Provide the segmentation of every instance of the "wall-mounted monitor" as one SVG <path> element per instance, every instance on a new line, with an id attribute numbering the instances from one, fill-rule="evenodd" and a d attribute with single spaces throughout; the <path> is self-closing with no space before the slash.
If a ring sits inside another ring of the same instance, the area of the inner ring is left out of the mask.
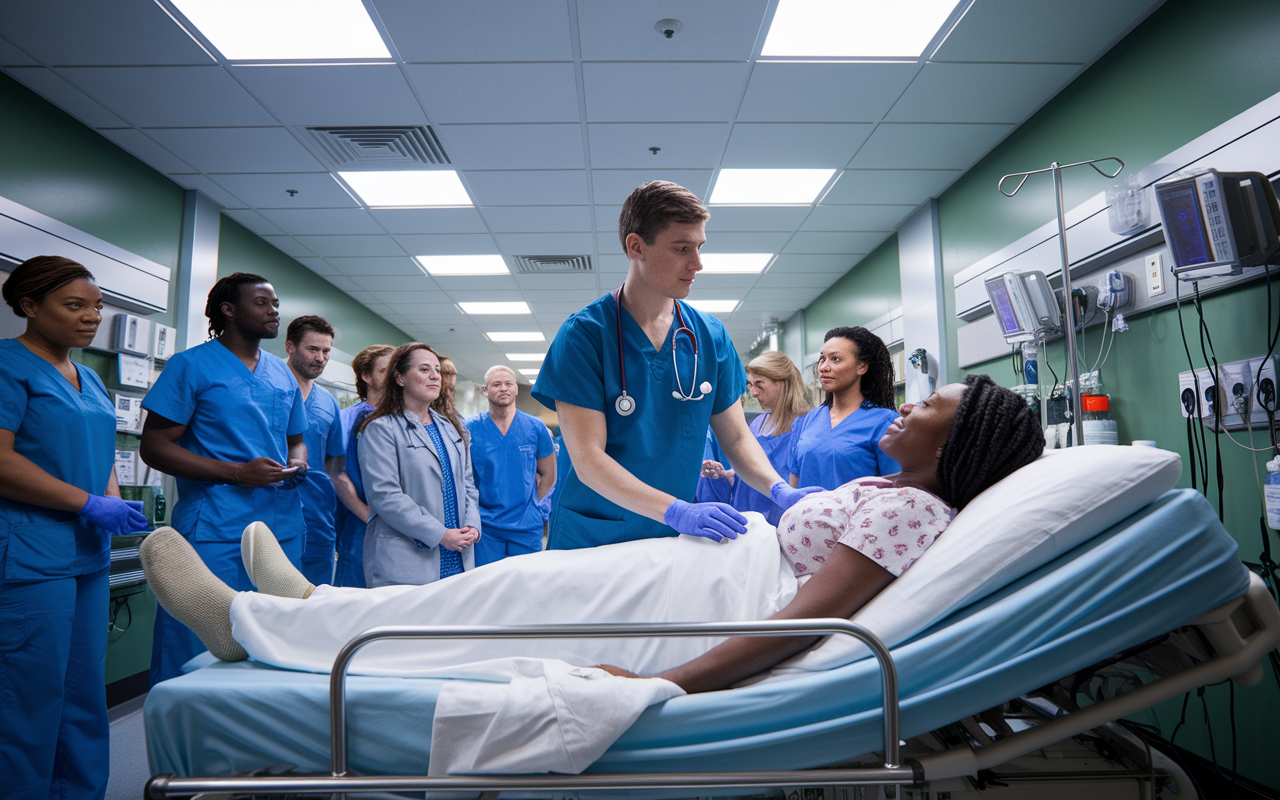
<path id="1" fill-rule="evenodd" d="M 992 308 L 1005 339 L 1011 344 L 1047 337 L 1061 331 L 1061 315 L 1057 307 L 1057 299 L 1044 274 L 1036 272 L 1010 272 L 986 279 L 984 283 Z"/>
<path id="2" fill-rule="evenodd" d="M 1280 252 L 1280 208 L 1272 185 L 1266 176 L 1256 172 L 1222 172 L 1206 169 L 1177 175 L 1155 185 L 1157 204 L 1173 264 L 1172 270 L 1178 279 L 1191 281 L 1214 276 L 1240 274 L 1244 268 L 1264 265 Z"/>

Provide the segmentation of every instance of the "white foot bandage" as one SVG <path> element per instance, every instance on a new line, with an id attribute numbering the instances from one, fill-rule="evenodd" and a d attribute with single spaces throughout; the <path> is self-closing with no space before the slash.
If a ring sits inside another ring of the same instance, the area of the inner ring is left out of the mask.
<path id="1" fill-rule="evenodd" d="M 233 639 L 230 618 L 231 605 L 237 593 L 212 573 L 187 541 L 172 527 L 162 527 L 147 536 L 139 547 L 139 555 L 147 580 L 160 604 L 166 611 L 193 631 L 214 656 L 224 661 L 245 660 L 248 656 L 244 649 Z"/>
<path id="2" fill-rule="evenodd" d="M 241 550 L 243 563 L 250 580 L 261 593 L 287 598 L 306 599 L 315 588 L 288 559 L 270 529 L 263 522 L 253 522 L 242 533 Z"/>

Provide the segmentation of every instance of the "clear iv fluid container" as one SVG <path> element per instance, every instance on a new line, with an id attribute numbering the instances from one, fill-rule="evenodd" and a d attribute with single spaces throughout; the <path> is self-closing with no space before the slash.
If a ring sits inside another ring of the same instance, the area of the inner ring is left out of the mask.
<path id="1" fill-rule="evenodd" d="M 1280 457 L 1278 457 L 1267 463 L 1266 467 L 1267 473 L 1264 485 L 1264 498 L 1268 526 L 1273 529 L 1280 530 Z"/>
<path id="2" fill-rule="evenodd" d="M 1087 383 L 1082 382 L 1080 395 L 1083 420 L 1083 443 L 1087 445 L 1092 444 L 1101 444 L 1118 445 L 1118 428 L 1117 421 L 1111 417 L 1109 395 L 1107 395 L 1100 379 L 1096 377 Z"/>

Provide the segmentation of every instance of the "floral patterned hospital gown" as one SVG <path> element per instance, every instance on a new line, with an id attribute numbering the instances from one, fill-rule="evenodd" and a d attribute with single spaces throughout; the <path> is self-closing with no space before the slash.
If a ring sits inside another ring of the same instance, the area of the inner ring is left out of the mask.
<path id="1" fill-rule="evenodd" d="M 817 571 L 839 542 L 858 551 L 897 577 L 919 558 L 949 524 L 955 512 L 936 496 L 916 488 L 898 488 L 881 478 L 870 477 L 849 482 L 836 489 L 809 494 L 784 514 L 777 529 L 781 549 L 798 577 L 803 578 Z"/>

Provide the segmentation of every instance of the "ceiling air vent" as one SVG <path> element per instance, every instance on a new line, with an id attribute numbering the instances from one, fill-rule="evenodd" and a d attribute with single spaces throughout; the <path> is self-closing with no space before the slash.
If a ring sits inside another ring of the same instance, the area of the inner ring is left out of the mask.
<path id="1" fill-rule="evenodd" d="M 450 160 L 432 129 L 424 126 L 403 126 L 399 127 L 312 127 L 305 130 L 335 168 L 356 165 L 386 167 L 451 164 Z"/>
<path id="2" fill-rule="evenodd" d="M 540 255 L 522 256 L 518 255 L 513 257 L 517 273 L 579 273 L 592 271 L 591 259 L 589 255 Z"/>

